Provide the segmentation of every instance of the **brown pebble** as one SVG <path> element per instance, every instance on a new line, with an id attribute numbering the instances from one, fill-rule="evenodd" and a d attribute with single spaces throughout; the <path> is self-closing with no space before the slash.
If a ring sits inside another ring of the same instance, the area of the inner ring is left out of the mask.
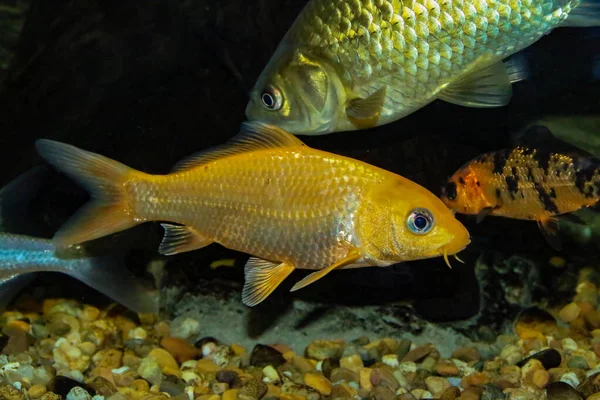
<path id="1" fill-rule="evenodd" d="M 117 389 L 115 385 L 105 378 L 101 376 L 97 376 L 90 382 L 87 384 L 93 389 L 94 389 L 97 394 L 107 397 L 117 392 Z"/>
<path id="2" fill-rule="evenodd" d="M 174 356 L 177 362 L 182 363 L 188 360 L 192 360 L 198 356 L 198 349 L 191 344 L 180 338 L 172 337 L 164 337 L 159 344 Z"/>
<path id="3" fill-rule="evenodd" d="M 320 393 L 325 396 L 330 396 L 332 389 L 332 385 L 330 381 L 322 375 L 317 373 L 306 373 L 304 377 L 304 383 L 308 386 L 316 390 Z"/>
<path id="4" fill-rule="evenodd" d="M 480 387 L 490 382 L 490 377 L 485 373 L 477 372 L 470 375 L 463 377 L 461 381 L 462 388 L 468 388 L 473 386 Z"/>
<path id="5" fill-rule="evenodd" d="M 457 366 L 453 363 L 449 361 L 443 360 L 441 360 L 437 362 L 435 366 L 435 370 L 439 375 L 444 376 L 458 376 L 459 374 L 459 370 Z"/>
<path id="6" fill-rule="evenodd" d="M 373 385 L 376 386 L 386 387 L 395 393 L 400 386 L 399 382 L 394 376 L 392 370 L 388 368 L 374 368 L 370 376 L 370 380 Z"/>
<path id="7" fill-rule="evenodd" d="M 344 349 L 344 340 L 316 340 L 311 342 L 306 349 L 306 357 L 321 361 L 329 358 L 338 359 L 342 356 Z"/>
<path id="8" fill-rule="evenodd" d="M 62 397 L 59 395 L 51 392 L 47 392 L 39 399 L 42 400 L 62 400 Z"/>
<path id="9" fill-rule="evenodd" d="M 420 346 L 410 351 L 402 358 L 401 362 L 405 362 L 409 361 L 416 362 L 422 359 L 428 355 L 431 351 L 431 344 L 427 344 L 423 346 Z"/>
<path id="10" fill-rule="evenodd" d="M 315 365 L 313 364 L 307 359 L 303 357 L 298 356 L 294 356 L 292 360 L 292 365 L 293 365 L 302 372 L 306 372 L 311 371 L 315 369 Z"/>
<path id="11" fill-rule="evenodd" d="M 250 379 L 243 387 L 238 390 L 237 397 L 241 400 L 254 400 L 262 398 L 266 394 L 268 390 L 268 386 L 263 382 L 259 379 Z"/>
<path id="12" fill-rule="evenodd" d="M 353 371 L 341 367 L 339 368 L 335 368 L 331 373 L 330 379 L 332 383 L 336 383 L 342 381 L 350 382 L 354 382 L 359 383 L 359 374 Z"/>
<path id="13" fill-rule="evenodd" d="M 442 400 L 454 400 L 459 397 L 461 393 L 459 388 L 455 386 L 451 386 L 447 388 L 440 394 L 439 399 Z"/>
<path id="14" fill-rule="evenodd" d="M 7 385 L 0 387 L 0 399 L 5 400 L 21 400 L 25 399 L 25 394 L 18 390 L 16 388 L 11 385 Z"/>
<path id="15" fill-rule="evenodd" d="M 475 361 L 479 361 L 481 357 L 479 351 L 474 347 L 462 347 L 455 350 L 452 354 L 452 358 L 462 360 L 460 361 L 468 362 Z"/>
<path id="16" fill-rule="evenodd" d="M 481 397 L 481 388 L 477 387 L 471 387 L 463 390 L 461 394 L 458 398 L 458 399 L 463 400 L 479 400 Z"/>
<path id="17" fill-rule="evenodd" d="M 369 393 L 369 399 L 374 400 L 396 400 L 396 397 L 394 392 L 393 392 L 389 389 L 385 387 L 380 386 L 375 388 Z"/>

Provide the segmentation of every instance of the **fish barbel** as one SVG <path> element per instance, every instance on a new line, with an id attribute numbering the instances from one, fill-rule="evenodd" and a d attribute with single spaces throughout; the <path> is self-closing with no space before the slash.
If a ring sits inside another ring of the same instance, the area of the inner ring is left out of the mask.
<path id="1" fill-rule="evenodd" d="M 68 245 L 93 239 L 128 228 L 146 221 L 164 221 L 165 235 L 158 252 L 168 255 L 199 249 L 213 243 L 252 255 L 245 267 L 244 303 L 251 306 L 260 303 L 296 268 L 316 271 L 296 284 L 293 291 L 305 286 L 337 268 L 384 266 L 404 261 L 457 254 L 470 242 L 469 233 L 438 197 L 416 183 L 392 173 L 356 160 L 310 148 L 285 130 L 260 123 L 244 124 L 241 133 L 223 146 L 208 150 L 180 161 L 168 175 L 152 175 L 137 171 L 108 158 L 68 145 L 41 139 L 36 144 L 39 153 L 48 162 L 77 181 L 91 192 L 93 199 L 56 233 L 53 241 L 58 245 Z"/>
<path id="2" fill-rule="evenodd" d="M 499 107 L 507 104 L 512 94 L 511 83 L 524 78 L 524 67 L 518 61 L 505 65 L 502 60 L 535 42 L 557 26 L 600 26 L 600 0 L 311 0 L 303 9 L 284 37 L 255 84 L 246 111 L 247 118 L 275 124 L 295 134 L 315 135 L 366 128 L 386 124 L 406 116 L 437 99 L 468 107 Z"/>
<path id="3" fill-rule="evenodd" d="M 557 233 L 557 217 L 596 204 L 600 198 L 600 160 L 587 153 L 554 138 L 546 127 L 536 126 L 529 129 L 516 147 L 484 154 L 470 161 L 453 174 L 442 191 L 442 199 L 447 206 L 458 213 L 478 215 L 478 222 L 488 215 L 516 219 L 537 221 L 541 231 L 549 243 L 556 249 L 560 249 L 561 245 Z M 531 146 L 526 142 L 540 143 L 540 146 Z"/>

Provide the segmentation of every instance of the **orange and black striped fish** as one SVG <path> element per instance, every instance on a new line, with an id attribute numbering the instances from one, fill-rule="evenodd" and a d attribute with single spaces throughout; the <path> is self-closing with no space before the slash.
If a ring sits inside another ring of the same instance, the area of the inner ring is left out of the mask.
<path id="1" fill-rule="evenodd" d="M 446 205 L 457 213 L 478 215 L 478 223 L 487 215 L 499 216 L 516 219 L 537 221 L 541 231 L 552 247 L 558 250 L 561 246 L 557 233 L 558 223 L 557 216 L 574 212 L 582 208 L 596 204 L 600 198 L 600 160 L 581 150 L 555 139 L 546 128 L 538 126 L 527 132 L 516 147 L 484 154 L 468 162 L 454 173 L 442 190 L 442 199 Z"/>

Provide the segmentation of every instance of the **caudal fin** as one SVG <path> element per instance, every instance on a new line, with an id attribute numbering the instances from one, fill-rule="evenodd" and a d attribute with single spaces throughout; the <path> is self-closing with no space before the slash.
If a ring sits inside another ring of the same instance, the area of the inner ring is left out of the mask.
<path id="1" fill-rule="evenodd" d="M 564 27 L 593 27 L 600 26 L 600 0 L 580 0 L 579 4 L 570 12 L 568 18 L 560 25 Z"/>
<path id="2" fill-rule="evenodd" d="M 90 193 L 91 201 L 78 210 L 59 230 L 52 239 L 58 247 L 81 243 L 98 238 L 129 228 L 137 224 L 131 215 L 124 188 L 124 183 L 135 171 L 127 166 L 103 156 L 80 149 L 74 146 L 40 138 L 35 144 L 38 153 L 50 164 L 77 182 Z"/>

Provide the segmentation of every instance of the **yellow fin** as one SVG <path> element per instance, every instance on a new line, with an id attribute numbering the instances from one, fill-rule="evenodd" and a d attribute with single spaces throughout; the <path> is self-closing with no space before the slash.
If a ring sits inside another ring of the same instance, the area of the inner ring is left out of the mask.
<path id="1" fill-rule="evenodd" d="M 80 243 L 95 239 L 130 228 L 137 224 L 130 214 L 124 184 L 135 171 L 123 164 L 100 155 L 80 149 L 74 146 L 54 141 L 39 138 L 35 143 L 36 148 L 41 157 L 54 167 L 74 180 L 90 193 L 91 201 L 78 210 L 59 230 L 54 236 L 53 241 L 58 247 L 66 246 Z"/>
<path id="2" fill-rule="evenodd" d="M 346 114 L 353 125 L 360 129 L 365 129 L 376 125 L 380 115 L 385 100 L 387 87 L 384 86 L 373 93 L 368 97 L 364 99 L 362 98 L 356 98 L 349 101 L 346 110 Z"/>
<path id="3" fill-rule="evenodd" d="M 477 70 L 461 77 L 452 82 L 438 94 L 439 99 L 454 104 L 469 107 L 484 108 L 499 107 L 507 105 L 511 99 L 512 91 L 511 80 L 503 62 L 498 62 L 485 68 Z"/>
<path id="4" fill-rule="evenodd" d="M 179 253 L 196 250 L 207 246 L 214 242 L 210 239 L 205 237 L 193 229 L 187 226 L 181 226 L 165 223 L 160 224 L 165 230 L 165 234 L 159 247 L 159 253 L 166 255 L 173 255 Z"/>
<path id="5" fill-rule="evenodd" d="M 245 265 L 245 281 L 243 289 L 242 298 L 244 304 L 251 307 L 260 303 L 270 295 L 295 268 L 291 265 L 284 263 L 279 264 L 269 261 L 254 257 L 251 257 Z"/>
<path id="6" fill-rule="evenodd" d="M 562 244 L 560 239 L 558 235 L 558 230 L 559 228 L 558 223 L 558 219 L 550 217 L 545 217 L 538 220 L 538 226 L 542 234 L 546 240 L 554 250 L 560 251 L 562 248 Z"/>
<path id="7" fill-rule="evenodd" d="M 352 264 L 360 258 L 360 254 L 357 250 L 352 250 L 348 256 L 330 266 L 320 270 L 314 272 L 308 275 L 294 285 L 290 291 L 295 291 L 305 287 L 310 284 L 313 283 L 326 275 L 333 270 L 349 264 Z"/>
<path id="8" fill-rule="evenodd" d="M 305 146 L 302 141 L 292 134 L 274 125 L 271 125 L 256 121 L 242 123 L 240 133 L 232 138 L 226 143 L 194 154 L 180 161 L 172 168 L 172 172 L 178 172 L 194 168 L 217 160 L 226 157 L 253 151 L 271 148 Z"/>

